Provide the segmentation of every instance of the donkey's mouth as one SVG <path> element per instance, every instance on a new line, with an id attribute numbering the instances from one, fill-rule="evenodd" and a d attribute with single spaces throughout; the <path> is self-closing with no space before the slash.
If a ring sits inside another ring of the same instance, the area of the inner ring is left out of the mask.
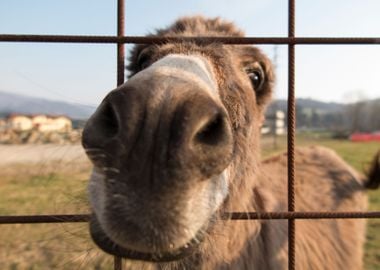
<path id="1" fill-rule="evenodd" d="M 205 230 L 203 229 L 199 230 L 195 237 L 182 247 L 170 251 L 158 252 L 143 252 L 134 250 L 130 248 L 125 248 L 111 240 L 104 231 L 101 227 L 95 215 L 93 215 L 90 221 L 90 233 L 93 240 L 102 250 L 112 255 L 129 259 L 136 260 L 156 262 L 167 262 L 179 260 L 189 256 L 193 254 L 197 251 L 205 236 Z"/>

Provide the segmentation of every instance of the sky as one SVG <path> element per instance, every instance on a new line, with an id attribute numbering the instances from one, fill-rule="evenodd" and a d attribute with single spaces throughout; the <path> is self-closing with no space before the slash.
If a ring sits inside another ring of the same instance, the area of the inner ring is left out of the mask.
<path id="1" fill-rule="evenodd" d="M 96 44 L 10 43 L 0 42 L 0 90 L 20 94 L 89 105 L 97 105 L 107 93 L 116 87 L 116 44 Z M 380 45 L 296 45 L 296 96 L 317 99 L 324 101 L 349 102 L 359 98 L 380 98 Z M 181 16 L 199 14 L 210 17 L 218 16 L 234 22 L 237 26 L 244 30 L 247 36 L 258 37 L 287 37 L 287 0 L 126 0 L 126 35 L 144 35 L 158 28 L 165 27 Z M 54 34 L 83 35 L 116 35 L 116 0 L 0 0 L 0 34 Z M 301 37 L 380 37 L 380 0 L 320 0 L 316 1 L 296 0 L 296 36 Z M 287 46 L 259 45 L 273 60 L 276 52 L 276 63 L 277 80 L 275 92 L 275 98 L 287 98 Z"/>

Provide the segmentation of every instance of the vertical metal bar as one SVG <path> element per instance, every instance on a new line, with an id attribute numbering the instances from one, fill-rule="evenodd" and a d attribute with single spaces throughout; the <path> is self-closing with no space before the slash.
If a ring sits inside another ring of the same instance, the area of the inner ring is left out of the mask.
<path id="1" fill-rule="evenodd" d="M 124 73 L 125 65 L 124 61 L 125 56 L 124 45 L 123 43 L 118 43 L 117 46 L 117 85 L 120 85 L 124 83 Z M 122 37 L 124 36 L 125 28 L 125 1 L 123 0 L 118 0 L 117 13 L 117 33 L 118 37 Z"/>
<path id="2" fill-rule="evenodd" d="M 114 270 L 122 270 L 122 259 L 120 257 L 114 256 Z"/>
<path id="3" fill-rule="evenodd" d="M 122 43 L 118 43 L 117 46 L 117 85 L 120 85 L 124 83 L 124 75 L 125 61 L 125 57 L 124 44 Z M 117 5 L 117 33 L 118 37 L 120 37 L 124 36 L 125 30 L 125 1 L 123 0 L 118 0 Z M 122 258 L 115 256 L 114 257 L 114 270 L 122 270 Z"/>
<path id="4" fill-rule="evenodd" d="M 289 44 L 288 47 L 288 212 L 295 212 L 295 128 L 296 124 L 295 109 L 295 44 Z M 296 235 L 295 219 L 288 219 L 288 270 L 295 270 L 295 233 Z M 295 0 L 288 0 L 288 38 L 295 38 Z"/>

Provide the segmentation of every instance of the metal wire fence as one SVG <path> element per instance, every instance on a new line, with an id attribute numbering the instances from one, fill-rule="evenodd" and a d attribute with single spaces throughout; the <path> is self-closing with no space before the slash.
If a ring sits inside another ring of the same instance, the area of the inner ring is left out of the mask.
<path id="1" fill-rule="evenodd" d="M 288 270 L 295 270 L 296 254 L 295 244 L 296 238 L 296 219 L 334 219 L 369 218 L 380 218 L 380 211 L 364 212 L 297 212 L 295 197 L 295 129 L 296 125 L 295 108 L 295 45 L 363 45 L 380 44 L 380 38 L 372 37 L 365 38 L 345 37 L 295 37 L 295 0 L 288 0 L 288 37 L 193 37 L 155 37 L 125 36 L 125 0 L 117 0 L 117 36 L 93 36 L 71 35 L 22 35 L 0 34 L 0 42 L 33 42 L 56 43 L 108 43 L 117 44 L 117 85 L 123 84 L 124 80 L 125 59 L 124 44 L 130 43 L 149 44 L 156 44 L 172 42 L 181 42 L 192 41 L 205 43 L 242 44 L 275 44 L 288 45 L 288 136 L 288 208 L 288 212 L 244 213 L 225 213 L 222 218 L 234 220 L 277 219 L 288 219 Z M 88 222 L 91 215 L 50 215 L 0 216 L 0 224 L 20 224 Z M 114 256 L 114 270 L 122 270 L 122 259 Z"/>

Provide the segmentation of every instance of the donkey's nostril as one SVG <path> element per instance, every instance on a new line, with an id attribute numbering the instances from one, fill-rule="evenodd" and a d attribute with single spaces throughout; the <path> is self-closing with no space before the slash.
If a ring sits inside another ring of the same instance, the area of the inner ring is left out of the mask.
<path id="1" fill-rule="evenodd" d="M 111 138 L 115 136 L 118 133 L 119 127 L 116 113 L 113 108 L 111 104 L 107 102 L 102 106 L 97 114 L 97 118 L 96 116 L 93 124 L 98 128 L 98 132 L 101 132 L 105 138 Z"/>
<path id="2" fill-rule="evenodd" d="M 204 145 L 215 146 L 227 140 L 228 133 L 226 129 L 226 123 L 224 118 L 225 118 L 221 113 L 217 113 L 203 125 L 201 127 L 197 132 L 195 136 L 195 143 L 203 144 Z"/>
<path id="3" fill-rule="evenodd" d="M 83 131 L 82 142 L 85 147 L 101 147 L 104 145 L 117 135 L 119 130 L 119 125 L 117 115 L 114 109 L 108 101 L 104 101 L 98 109 L 94 114 L 88 121 Z"/>

